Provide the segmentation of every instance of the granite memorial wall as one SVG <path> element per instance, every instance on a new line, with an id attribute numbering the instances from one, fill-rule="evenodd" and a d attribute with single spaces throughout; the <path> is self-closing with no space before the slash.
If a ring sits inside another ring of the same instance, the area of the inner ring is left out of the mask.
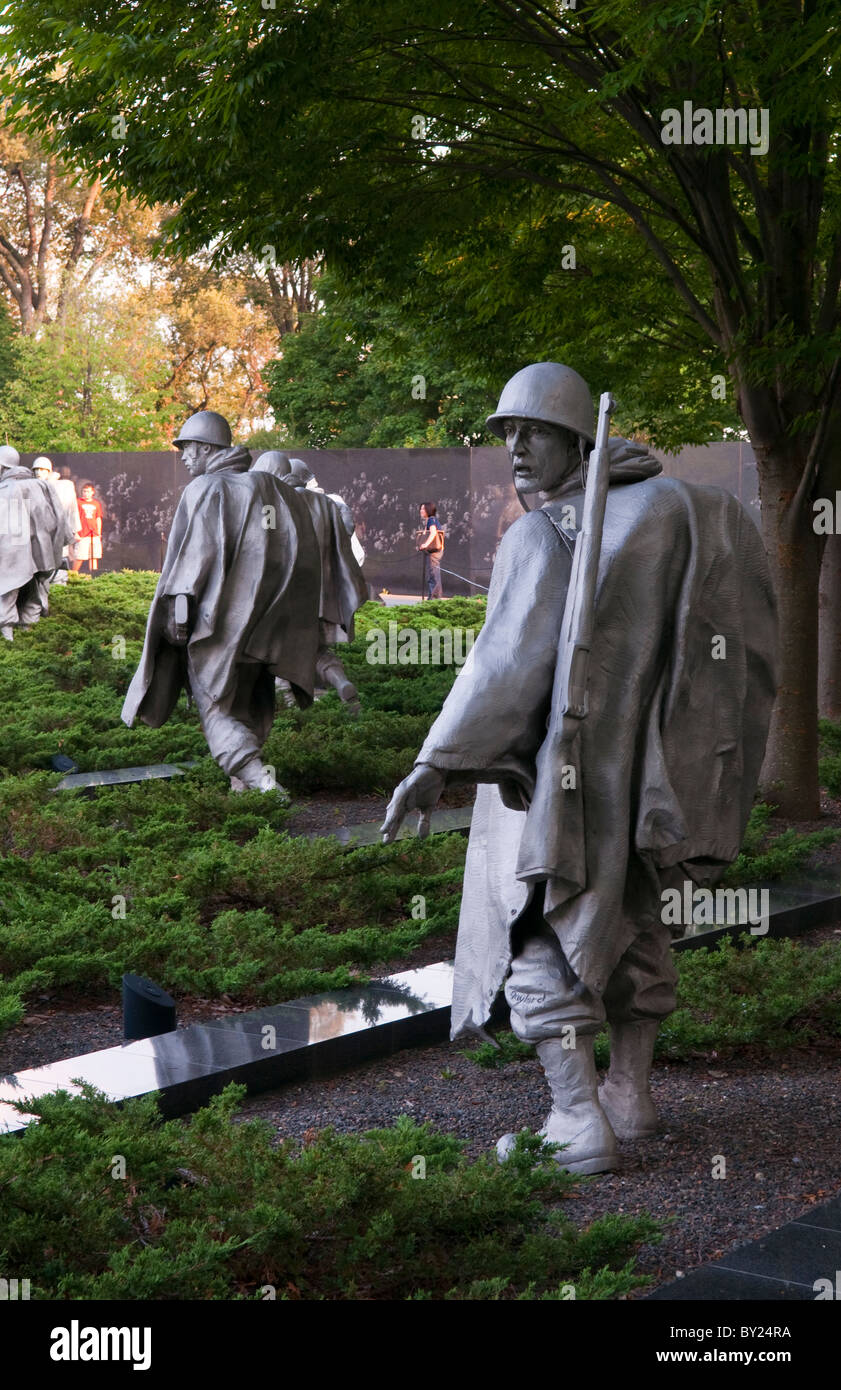
<path id="1" fill-rule="evenodd" d="M 435 500 L 447 540 L 443 561 L 443 574 L 445 595 L 483 592 L 472 585 L 487 586 L 494 554 L 502 533 L 522 511 L 511 481 L 507 451 L 499 446 L 474 448 L 406 449 L 294 450 L 314 472 L 324 490 L 341 494 L 353 510 L 366 556 L 364 569 L 370 592 L 421 593 L 422 558 L 415 549 L 420 503 Z M 160 569 L 172 516 L 188 477 L 175 450 L 154 452 L 49 453 L 55 468 L 68 465 L 79 489 L 85 481 L 93 482 L 105 509 L 103 570 Z M 759 525 L 759 509 L 756 467 L 749 443 L 729 441 L 682 450 L 678 455 L 658 454 L 668 475 L 724 488 L 739 498 Z M 30 465 L 36 455 L 24 454 L 22 461 Z"/>

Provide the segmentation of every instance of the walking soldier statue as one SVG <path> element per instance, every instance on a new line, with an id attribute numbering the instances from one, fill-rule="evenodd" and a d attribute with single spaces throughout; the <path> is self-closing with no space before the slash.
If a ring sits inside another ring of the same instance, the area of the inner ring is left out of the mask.
<path id="1" fill-rule="evenodd" d="M 643 1137 L 657 1126 L 648 1080 L 658 1025 L 674 1009 L 676 976 L 662 906 L 664 889 L 716 883 L 738 852 L 758 781 L 775 690 L 775 604 L 760 536 L 731 494 L 662 476 L 661 465 L 644 447 L 606 436 L 611 399 L 605 397 L 597 448 L 591 393 L 579 374 L 558 363 L 527 366 L 509 381 L 488 424 L 507 443 L 519 499 L 538 493 L 541 504 L 517 520 L 502 537 L 493 570 L 485 624 L 418 756 L 413 772 L 395 789 L 382 831 L 389 841 L 410 809 L 419 810 L 421 834 L 444 787 L 453 782 L 478 782 L 467 857 L 455 966 L 452 1037 L 483 1032 L 503 983 L 516 1036 L 535 1045 L 549 1083 L 553 1104 L 541 1134 L 564 1148 L 556 1157 L 570 1171 L 597 1173 L 617 1166 L 617 1140 Z M 594 1038 L 608 1021 L 612 1063 L 600 1092 L 594 1063 Z M 516 1136 L 508 1134 L 496 1146 L 503 1159 Z"/>

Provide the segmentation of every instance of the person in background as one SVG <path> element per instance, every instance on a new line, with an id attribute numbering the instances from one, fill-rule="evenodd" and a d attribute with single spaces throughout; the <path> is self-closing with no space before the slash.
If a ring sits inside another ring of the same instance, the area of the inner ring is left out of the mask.
<path id="1" fill-rule="evenodd" d="M 95 495 L 93 483 L 87 482 L 82 485 L 82 495 L 78 503 L 79 523 L 79 536 L 74 545 L 73 571 L 79 572 L 84 560 L 88 560 L 90 573 L 95 572 L 98 568 L 98 563 L 102 556 L 102 529 L 103 513 L 101 504 Z"/>
<path id="2" fill-rule="evenodd" d="M 417 548 L 424 553 L 424 572 L 423 581 L 425 592 L 423 597 L 427 599 L 442 598 L 443 594 L 440 571 L 440 561 L 443 548 L 443 535 L 437 523 L 437 505 L 433 502 L 421 503 L 420 514 L 424 538 Z"/>

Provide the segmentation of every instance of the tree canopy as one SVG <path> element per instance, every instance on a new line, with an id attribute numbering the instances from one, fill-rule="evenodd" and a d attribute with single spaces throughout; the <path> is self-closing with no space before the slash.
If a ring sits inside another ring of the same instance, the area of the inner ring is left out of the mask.
<path id="1" fill-rule="evenodd" d="M 411 306 L 391 307 L 364 292 L 341 290 L 328 275 L 322 281 L 323 310 L 305 322 L 300 332 L 282 339 L 282 356 L 269 366 L 269 396 L 281 437 L 291 445 L 313 448 L 394 447 L 435 447 L 478 443 L 487 437 L 484 424 L 493 387 L 480 367 L 470 374 L 435 336 L 436 323 L 414 317 Z"/>
<path id="2" fill-rule="evenodd" d="M 769 448 L 794 431 L 823 442 L 839 363 L 838 289 L 841 276 L 841 232 L 834 132 L 838 111 L 836 0 L 776 0 L 773 4 L 611 0 L 571 8 L 561 0 L 431 0 L 421 11 L 407 0 L 287 3 L 264 9 L 232 2 L 187 9 L 171 0 L 127 7 L 109 0 L 6 0 L 4 15 L 26 84 L 5 83 L 13 110 L 52 129 L 61 148 L 139 197 L 177 207 L 166 233 L 169 246 L 188 253 L 211 242 L 218 257 L 246 251 L 282 262 L 325 254 L 333 268 L 398 286 L 415 273 L 426 248 L 453 255 L 492 201 L 498 212 L 507 192 L 520 214 L 523 188 L 555 196 L 557 212 L 593 228 L 603 216 L 636 235 L 623 285 L 639 313 L 623 316 L 627 339 L 665 327 L 679 396 L 694 369 L 698 390 L 709 391 L 710 352 L 733 373 L 740 412 L 758 448 Z M 681 111 L 685 101 L 710 112 L 740 104 L 770 114 L 773 138 L 759 159 L 758 145 L 664 144 L 664 112 Z M 566 343 L 578 338 L 580 301 L 563 297 Z M 817 466 L 833 469 L 817 447 L 809 458 L 811 486 Z M 593 288 L 599 309 L 622 306 Z"/>
<path id="3" fill-rule="evenodd" d="M 423 297 L 426 266 L 460 286 L 461 300 L 440 301 L 457 321 L 461 302 L 475 340 L 510 323 L 519 283 L 511 281 L 495 322 L 493 262 L 472 285 L 463 260 L 473 231 L 510 204 L 511 226 L 533 227 L 524 191 L 561 233 L 563 218 L 578 225 L 577 264 L 594 270 L 590 295 L 578 295 L 571 278 L 559 296 L 558 356 L 596 363 L 633 399 L 636 354 L 638 418 L 662 416 L 676 443 L 713 409 L 705 395 L 723 363 L 732 383 L 733 402 L 757 452 L 766 542 L 781 605 L 782 677 L 766 776 L 791 814 L 817 811 L 815 710 L 818 576 L 823 545 L 812 529 L 811 500 L 841 485 L 841 206 L 838 145 L 841 28 L 836 0 L 579 0 L 386 0 L 273 0 L 186 8 L 172 0 L 126 5 L 115 0 L 5 0 L 8 96 L 16 116 L 45 130 L 65 154 L 141 199 L 173 205 L 166 244 L 185 254 L 209 244 L 220 261 L 232 253 L 271 254 L 277 263 L 320 257 L 354 284 Z M 605 243 L 604 223 L 628 236 L 625 260 Z M 565 235 L 545 273 L 556 271 Z"/>

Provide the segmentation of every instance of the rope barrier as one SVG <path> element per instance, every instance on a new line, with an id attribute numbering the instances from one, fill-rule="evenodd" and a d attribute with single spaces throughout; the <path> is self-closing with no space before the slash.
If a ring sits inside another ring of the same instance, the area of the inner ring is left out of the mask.
<path id="1" fill-rule="evenodd" d="M 485 592 L 489 592 L 488 587 L 459 574 L 440 565 L 441 572 L 455 577 L 472 586 L 481 589 Z M 389 557 L 377 555 L 377 564 L 407 564 L 407 559 L 399 557 Z M 377 553 L 372 551 L 372 555 Z"/>
<path id="2" fill-rule="evenodd" d="M 486 592 L 489 592 L 488 587 L 471 580 L 453 571 L 451 571 L 442 566 L 439 566 L 441 572 L 453 576 L 474 587 L 480 588 Z"/>

